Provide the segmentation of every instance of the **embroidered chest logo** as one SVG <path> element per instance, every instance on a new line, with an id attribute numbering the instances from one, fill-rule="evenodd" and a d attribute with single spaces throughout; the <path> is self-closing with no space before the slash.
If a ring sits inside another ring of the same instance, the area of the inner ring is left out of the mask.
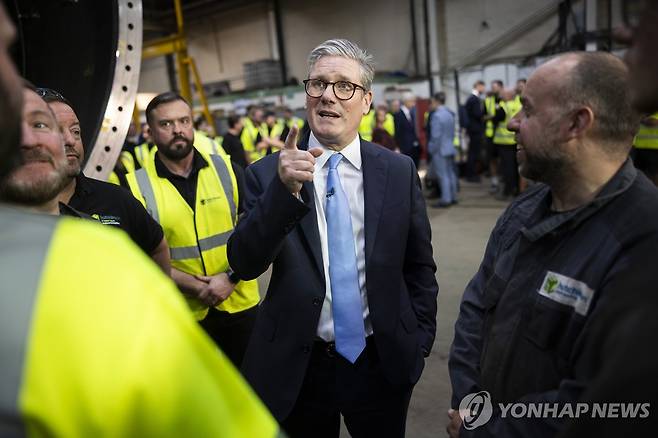
<path id="1" fill-rule="evenodd" d="M 548 271 L 543 281 L 539 291 L 540 295 L 559 303 L 572 307 L 579 314 L 585 316 L 587 313 L 595 291 L 585 283 L 563 275 L 554 272 Z"/>
<path id="2" fill-rule="evenodd" d="M 105 225 L 115 225 L 120 226 L 121 224 L 121 218 L 117 216 L 110 216 L 106 215 L 92 214 L 91 216 L 102 224 Z"/>

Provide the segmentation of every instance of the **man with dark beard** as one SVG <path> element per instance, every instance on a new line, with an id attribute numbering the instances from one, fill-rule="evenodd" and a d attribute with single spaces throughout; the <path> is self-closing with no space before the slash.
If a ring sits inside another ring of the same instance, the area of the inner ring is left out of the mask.
<path id="1" fill-rule="evenodd" d="M 565 403 L 576 403 L 593 376 L 592 364 L 606 360 L 584 348 L 594 333 L 592 329 L 609 302 L 620 292 L 618 281 L 620 273 L 641 274 L 642 266 L 633 263 L 645 252 L 644 242 L 658 239 L 658 205 L 658 191 L 646 177 L 635 169 L 628 155 L 639 120 L 631 105 L 629 72 L 623 62 L 615 56 L 600 52 L 564 54 L 543 64 L 529 78 L 522 97 L 523 108 L 508 124 L 518 143 L 517 156 L 521 175 L 539 182 L 510 205 L 493 230 L 479 271 L 467 287 L 462 300 L 449 362 L 453 392 L 452 409 L 448 431 L 453 436 L 555 436 L 567 420 L 568 415 L 552 415 L 546 411 L 541 418 L 516 418 L 497 409 L 500 403 L 546 403 L 561 412 Z M 464 410 L 475 394 L 488 398 L 494 407 L 490 421 L 474 430 L 472 411 Z M 658 276 L 654 268 L 643 286 L 646 294 L 654 294 Z"/>
<path id="2" fill-rule="evenodd" d="M 226 244 L 236 223 L 239 203 L 237 171 L 227 155 L 211 155 L 194 147 L 194 136 L 191 107 L 181 96 L 171 91 L 157 96 L 146 107 L 146 115 L 152 137 L 156 146 L 145 160 L 142 169 L 126 176 L 132 192 L 163 229 L 170 248 L 172 276 L 202 326 L 235 364 L 240 365 L 253 327 L 259 299 L 257 281 L 241 281 L 230 268 L 226 255 Z"/>
<path id="3" fill-rule="evenodd" d="M 30 212 L 0 203 L 0 411 L 0 435 L 4 437 L 27 436 L 129 436 L 154 437 L 207 436 L 241 436 L 271 438 L 277 436 L 278 426 L 245 382 L 196 325 L 170 280 L 122 233 L 87 221 Z M 26 182 L 52 178 L 52 196 L 43 191 L 43 199 L 55 198 L 57 191 L 56 155 L 64 156 L 63 144 L 47 104 L 32 91 L 24 91 L 8 50 L 17 33 L 0 3 L 0 180 L 18 166 L 11 179 L 13 202 L 19 202 L 15 192 L 26 192 Z M 116 287 L 117 271 L 126 277 L 121 287 Z"/>
<path id="4" fill-rule="evenodd" d="M 58 216 L 60 210 L 57 195 L 66 183 L 66 160 L 63 137 L 53 113 L 48 106 L 28 83 L 24 83 L 23 93 L 23 129 L 21 142 L 19 164 L 0 184 L 0 198 L 5 202 L 22 206 L 34 211 Z"/>
<path id="5" fill-rule="evenodd" d="M 63 137 L 66 156 L 65 177 L 64 186 L 58 196 L 58 200 L 78 211 L 86 214 L 103 224 L 117 227 L 125 231 L 138 246 L 158 264 L 165 273 L 169 274 L 170 270 L 169 250 L 161 226 L 149 215 L 141 204 L 126 190 L 109 183 L 86 177 L 82 172 L 85 151 L 82 142 L 80 123 L 70 102 L 60 93 L 50 89 L 40 88 L 36 91 L 47 103 L 54 114 Z"/>

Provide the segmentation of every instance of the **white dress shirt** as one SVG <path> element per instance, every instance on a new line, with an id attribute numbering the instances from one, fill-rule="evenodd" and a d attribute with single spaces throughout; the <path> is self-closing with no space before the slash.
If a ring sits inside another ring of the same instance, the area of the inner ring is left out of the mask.
<path id="1" fill-rule="evenodd" d="M 362 164 L 360 145 L 360 140 L 358 136 L 340 152 L 344 157 L 338 164 L 337 169 L 343 189 L 346 195 L 350 210 L 353 236 L 355 244 L 359 286 L 366 337 L 373 333 L 372 325 L 370 320 L 366 289 L 365 260 L 364 215 L 364 198 Z M 317 336 L 330 343 L 335 340 L 332 305 L 331 283 L 329 273 L 329 262 L 327 228 L 324 210 L 326 201 L 326 183 L 328 172 L 328 160 L 335 151 L 323 146 L 311 132 L 308 145 L 309 149 L 319 147 L 324 150 L 323 154 L 316 159 L 313 182 L 314 188 L 316 214 L 321 246 L 324 272 L 326 283 L 326 293 L 317 328 Z"/>
<path id="2" fill-rule="evenodd" d="M 408 121 L 411 123 L 412 121 L 410 111 L 406 106 L 402 105 L 400 108 Z"/>

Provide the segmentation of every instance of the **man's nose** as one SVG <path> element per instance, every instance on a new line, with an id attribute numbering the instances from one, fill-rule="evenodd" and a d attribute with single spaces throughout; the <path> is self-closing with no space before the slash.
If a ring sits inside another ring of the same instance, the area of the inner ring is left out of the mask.
<path id="1" fill-rule="evenodd" d="M 65 146 L 72 147 L 73 147 L 75 143 L 75 139 L 70 131 L 64 129 L 63 133 L 63 137 Z"/>
<path id="2" fill-rule="evenodd" d="M 333 85 L 331 84 L 327 84 L 326 88 L 325 88 L 323 93 L 320 97 L 322 101 L 326 101 L 329 102 L 333 101 L 335 97 Z"/>

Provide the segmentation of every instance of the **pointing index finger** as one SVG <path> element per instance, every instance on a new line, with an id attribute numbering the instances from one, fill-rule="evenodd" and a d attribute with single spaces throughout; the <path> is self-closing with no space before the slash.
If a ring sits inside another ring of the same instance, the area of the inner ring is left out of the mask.
<path id="1" fill-rule="evenodd" d="M 290 130 L 286 138 L 285 145 L 285 149 L 290 150 L 297 150 L 297 138 L 299 129 L 297 126 L 293 125 L 290 129 Z"/>

